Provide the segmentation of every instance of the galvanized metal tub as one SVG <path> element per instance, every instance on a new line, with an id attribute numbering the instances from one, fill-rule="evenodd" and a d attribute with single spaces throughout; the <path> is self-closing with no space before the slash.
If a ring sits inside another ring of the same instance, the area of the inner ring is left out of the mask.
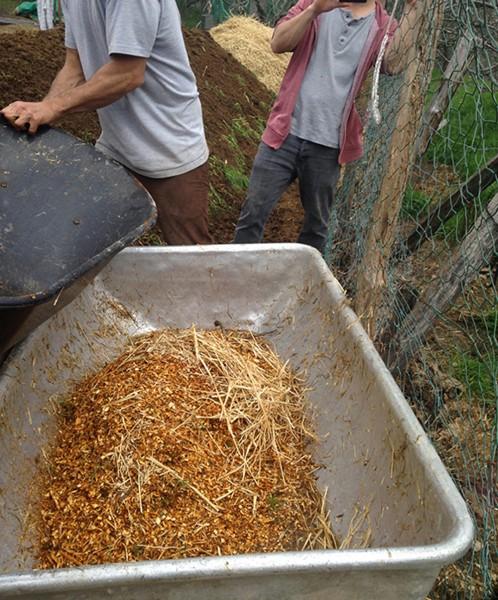
<path id="1" fill-rule="evenodd" d="M 128 249 L 116 256 L 79 297 L 31 334 L 11 355 L 0 373 L 0 596 L 41 600 L 46 598 L 79 600 L 99 598 L 181 600 L 197 598 L 223 600 L 343 600 L 347 599 L 414 600 L 425 598 L 442 566 L 458 559 L 471 544 L 474 529 L 467 508 L 407 403 L 350 308 L 341 289 L 317 251 L 297 244 Z M 333 529 L 344 537 L 355 517 L 361 523 L 354 541 L 361 543 L 368 528 L 372 531 L 367 549 L 294 552 L 155 561 L 47 571 L 33 571 L 29 540 L 22 536 L 23 517 L 39 450 L 54 431 L 52 419 L 45 409 L 50 395 L 63 393 L 71 383 L 119 354 L 130 335 L 165 327 L 189 327 L 193 324 L 200 328 L 245 328 L 268 337 L 281 357 L 306 374 L 310 403 L 317 410 L 317 429 L 323 440 L 315 448 L 316 459 L 325 465 L 319 474 L 320 485 L 327 486 Z"/>

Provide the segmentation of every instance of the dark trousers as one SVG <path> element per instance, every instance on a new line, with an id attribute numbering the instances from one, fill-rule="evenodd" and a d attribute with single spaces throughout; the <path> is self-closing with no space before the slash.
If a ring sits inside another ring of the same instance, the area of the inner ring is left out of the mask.
<path id="1" fill-rule="evenodd" d="M 297 241 L 314 247 L 323 253 L 326 245 L 330 212 L 340 171 L 338 162 L 339 150 L 304 140 L 290 134 L 279 149 L 275 150 L 261 142 L 256 155 L 250 179 L 247 196 L 236 227 L 234 243 L 256 243 L 262 240 L 264 228 L 272 210 L 288 186 L 297 178 L 299 182 L 300 197 L 304 212 L 304 223 Z"/>
<path id="2" fill-rule="evenodd" d="M 168 178 L 160 179 L 149 178 L 136 173 L 132 173 L 144 186 L 149 192 L 155 201 L 158 212 L 158 223 L 162 231 L 164 239 L 168 245 L 185 245 L 206 244 L 213 243 L 208 228 L 208 192 L 209 188 L 208 179 L 208 162 L 186 173 Z"/>

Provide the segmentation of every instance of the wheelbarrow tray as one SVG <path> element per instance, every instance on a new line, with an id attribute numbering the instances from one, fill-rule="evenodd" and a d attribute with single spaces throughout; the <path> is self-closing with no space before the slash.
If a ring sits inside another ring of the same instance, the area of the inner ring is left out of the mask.
<path id="1" fill-rule="evenodd" d="M 128 248 L 116 256 L 76 300 L 38 328 L 10 356 L 0 375 L 0 489 L 0 526 L 3 537 L 0 556 L 0 598 L 67 599 L 125 598 L 129 600 L 172 600 L 200 598 L 204 600 L 347 600 L 421 600 L 427 596 L 441 568 L 462 556 L 471 544 L 474 529 L 467 508 L 408 404 L 351 309 L 339 285 L 316 250 L 295 244 L 169 248 Z M 320 487 L 327 488 L 332 527 L 339 538 L 344 538 L 356 516 L 365 515 L 352 542 L 361 546 L 368 528 L 370 532 L 368 547 L 345 550 L 321 550 L 154 561 L 41 571 L 33 570 L 32 540 L 23 535 L 22 521 L 39 451 L 54 433 L 53 417 L 45 411 L 50 396 L 66 393 L 77 380 L 118 356 L 131 336 L 162 328 L 188 328 L 194 324 L 199 328 L 247 329 L 267 337 L 283 360 L 305 374 L 309 403 L 316 412 L 316 428 L 321 440 L 314 448 L 315 459 L 324 466 L 318 473 Z"/>
<path id="2" fill-rule="evenodd" d="M 155 205 L 149 194 L 122 166 L 106 157 L 92 146 L 62 131 L 46 127 L 34 136 L 18 132 L 0 120 L 0 356 L 36 326 L 74 298 L 84 286 L 113 255 L 136 239 L 153 226 L 156 215 Z"/>

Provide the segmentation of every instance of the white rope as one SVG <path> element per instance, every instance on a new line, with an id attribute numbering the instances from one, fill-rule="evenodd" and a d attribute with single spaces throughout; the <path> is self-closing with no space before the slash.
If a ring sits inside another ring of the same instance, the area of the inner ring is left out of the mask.
<path id="1" fill-rule="evenodd" d="M 395 0 L 394 6 L 388 21 L 386 33 L 383 38 L 374 69 L 372 90 L 371 97 L 371 110 L 374 120 L 378 126 L 381 122 L 381 114 L 379 108 L 379 83 L 380 71 L 389 39 L 389 33 L 399 2 L 399 0 Z"/>

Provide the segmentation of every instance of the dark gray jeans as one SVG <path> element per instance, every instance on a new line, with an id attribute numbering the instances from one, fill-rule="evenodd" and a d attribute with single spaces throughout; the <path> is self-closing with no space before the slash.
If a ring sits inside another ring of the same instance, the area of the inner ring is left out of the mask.
<path id="1" fill-rule="evenodd" d="M 297 241 L 314 247 L 323 253 L 326 243 L 330 211 L 340 170 L 338 162 L 339 150 L 307 141 L 290 134 L 280 148 L 275 150 L 261 142 L 256 155 L 249 183 L 247 196 L 236 227 L 234 243 L 256 243 L 262 240 L 264 227 L 272 210 L 285 190 L 297 177 L 299 181 L 300 198 L 304 211 L 304 223 Z"/>

